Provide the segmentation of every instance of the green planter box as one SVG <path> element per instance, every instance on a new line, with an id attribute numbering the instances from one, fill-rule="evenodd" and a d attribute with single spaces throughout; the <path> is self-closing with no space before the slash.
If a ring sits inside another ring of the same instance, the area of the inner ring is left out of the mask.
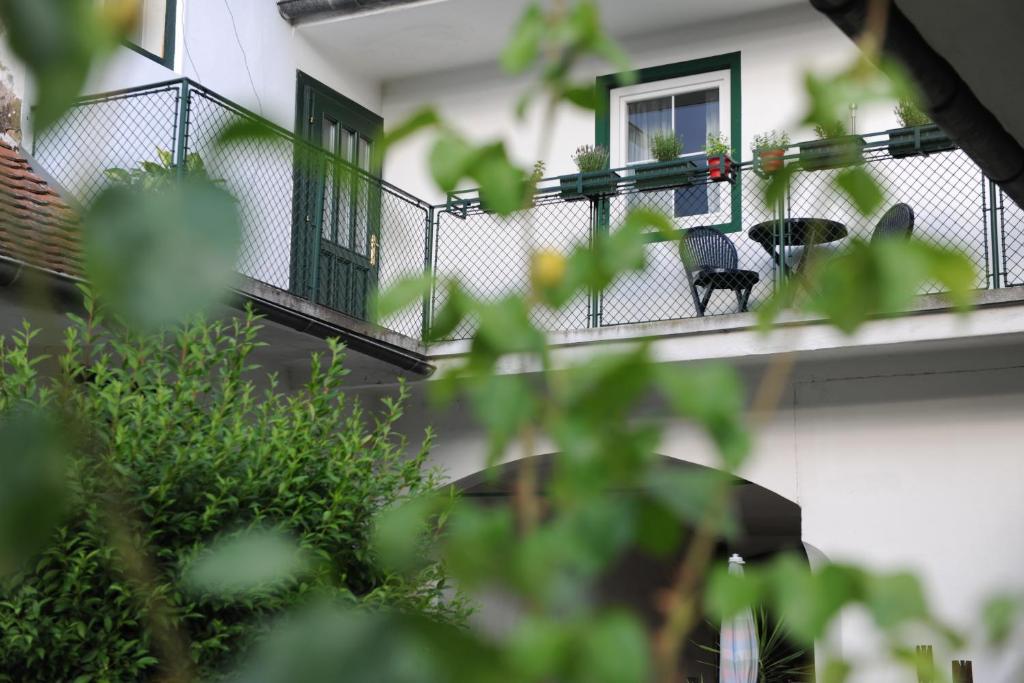
<path id="1" fill-rule="evenodd" d="M 917 155 L 954 150 L 956 146 L 944 131 L 935 124 L 930 124 L 923 126 L 888 130 L 889 144 L 888 148 L 891 156 L 895 158 L 902 158 Z"/>
<path id="2" fill-rule="evenodd" d="M 684 186 L 691 184 L 699 168 L 690 160 L 677 159 L 664 162 L 657 162 L 634 167 L 634 178 L 637 188 L 644 190 L 653 190 Z"/>
<path id="3" fill-rule="evenodd" d="M 799 161 L 804 170 L 820 170 L 840 168 L 864 163 L 863 151 L 866 143 L 862 137 L 853 135 L 832 138 L 799 143 Z"/>
<path id="4" fill-rule="evenodd" d="M 620 176 L 612 170 L 599 171 L 569 175 L 559 177 L 560 187 L 560 195 L 564 200 L 571 201 L 586 199 L 592 197 L 614 195 L 617 190 L 617 181 Z"/>

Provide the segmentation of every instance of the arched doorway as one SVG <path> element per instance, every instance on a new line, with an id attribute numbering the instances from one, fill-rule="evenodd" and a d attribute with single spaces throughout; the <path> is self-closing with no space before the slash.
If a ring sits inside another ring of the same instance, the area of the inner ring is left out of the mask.
<path id="1" fill-rule="evenodd" d="M 731 505 L 741 531 L 736 537 L 718 540 L 715 550 L 715 558 L 723 561 L 733 553 L 741 554 L 750 566 L 755 566 L 781 553 L 793 554 L 807 561 L 807 555 L 801 540 L 801 515 L 799 505 L 757 484 L 736 477 L 732 484 Z M 666 554 L 658 555 L 639 547 L 630 548 L 599 580 L 591 597 L 595 603 L 607 606 L 620 606 L 642 616 L 653 629 L 660 625 L 659 598 L 671 584 L 685 550 L 685 541 Z M 683 653 L 680 668 L 687 683 L 711 683 L 718 680 L 716 650 L 718 642 L 718 626 L 702 618 Z M 473 498 L 486 505 L 501 505 L 511 503 L 520 460 L 501 465 L 490 471 L 477 473 L 455 482 L 464 497 Z M 475 622 L 479 627 L 496 631 L 503 631 L 518 618 L 516 607 L 491 596 L 484 596 Z M 813 664 L 813 652 L 800 650 L 783 640 L 770 656 L 781 658 L 795 653 L 794 664 L 809 667 Z M 541 455 L 533 458 L 542 494 L 554 455 Z M 666 463 L 675 468 L 705 469 L 702 465 L 665 458 Z M 765 615 L 764 629 L 770 633 L 777 622 L 769 615 Z"/>

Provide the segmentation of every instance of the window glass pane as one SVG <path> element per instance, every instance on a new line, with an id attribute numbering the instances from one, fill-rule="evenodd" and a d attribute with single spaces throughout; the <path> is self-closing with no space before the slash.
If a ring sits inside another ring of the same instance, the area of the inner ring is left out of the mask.
<path id="1" fill-rule="evenodd" d="M 338 185 L 336 167 L 330 157 L 324 159 L 324 181 L 322 227 L 322 238 L 326 240 L 334 240 L 337 217 Z M 321 143 L 323 148 L 332 155 L 337 152 L 338 123 L 325 116 L 322 121 L 321 132 Z"/>
<path id="2" fill-rule="evenodd" d="M 339 225 L 337 241 L 340 245 L 347 248 L 351 246 L 352 183 L 351 174 L 346 172 L 339 188 L 339 199 L 338 206 Z M 352 132 L 342 127 L 340 133 L 340 141 L 339 156 L 347 162 L 352 162 L 354 136 Z"/>
<path id="3" fill-rule="evenodd" d="M 675 130 L 677 135 L 682 137 L 684 154 L 693 154 L 703 152 L 708 135 L 719 133 L 719 92 L 717 88 L 676 95 L 674 111 Z"/>
<path id="4" fill-rule="evenodd" d="M 672 130 L 672 96 L 628 103 L 627 163 L 632 163 L 645 161 L 651 158 L 649 147 L 650 136 L 656 133 Z"/>
<path id="5" fill-rule="evenodd" d="M 355 251 L 363 255 L 367 255 L 367 246 L 369 226 L 369 195 L 370 189 L 369 182 L 361 175 L 357 182 L 357 205 L 355 229 Z M 363 170 L 369 170 L 370 152 L 370 145 L 367 139 L 360 136 L 357 141 L 357 152 L 356 165 Z"/>

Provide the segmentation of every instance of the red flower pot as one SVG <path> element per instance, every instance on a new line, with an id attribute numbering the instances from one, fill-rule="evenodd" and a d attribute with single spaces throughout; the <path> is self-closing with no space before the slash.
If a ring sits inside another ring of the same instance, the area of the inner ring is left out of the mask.
<path id="1" fill-rule="evenodd" d="M 732 169 L 732 163 L 730 157 L 725 154 L 720 156 L 713 156 L 708 158 L 709 178 L 713 181 L 722 181 L 727 180 L 731 177 Z"/>
<path id="2" fill-rule="evenodd" d="M 765 173 L 773 173 L 778 171 L 782 168 L 784 161 L 785 150 L 780 148 L 778 149 L 765 149 L 759 151 L 760 163 L 761 167 Z"/>

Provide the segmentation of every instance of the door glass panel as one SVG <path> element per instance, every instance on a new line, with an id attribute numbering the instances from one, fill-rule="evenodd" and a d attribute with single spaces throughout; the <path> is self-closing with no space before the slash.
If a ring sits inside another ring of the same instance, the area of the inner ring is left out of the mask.
<path id="1" fill-rule="evenodd" d="M 672 104 L 672 96 L 628 103 L 627 159 L 627 163 L 643 162 L 651 159 L 649 147 L 651 135 L 659 132 L 672 131 L 673 127 Z"/>
<path id="2" fill-rule="evenodd" d="M 369 227 L 369 203 L 370 183 L 360 174 L 356 183 L 357 197 L 357 206 L 355 228 L 355 251 L 367 256 L 367 247 Z M 363 171 L 369 171 L 370 155 L 370 142 L 360 135 L 357 140 L 357 148 L 356 165 Z"/>
<path id="3" fill-rule="evenodd" d="M 339 215 L 338 244 L 346 248 L 351 248 L 351 229 L 352 195 L 350 174 L 346 170 L 345 177 L 341 178 L 340 187 L 338 217 Z M 351 162 L 353 147 L 353 133 L 343 127 L 340 132 L 340 141 L 339 156 L 346 162 Z"/>
<path id="4" fill-rule="evenodd" d="M 329 241 L 334 241 L 338 222 L 338 200 L 339 192 L 337 170 L 330 157 L 325 158 L 322 226 L 321 230 L 322 238 Z M 325 116 L 322 121 L 321 138 L 321 144 L 325 151 L 332 155 L 337 152 L 339 123 Z"/>

